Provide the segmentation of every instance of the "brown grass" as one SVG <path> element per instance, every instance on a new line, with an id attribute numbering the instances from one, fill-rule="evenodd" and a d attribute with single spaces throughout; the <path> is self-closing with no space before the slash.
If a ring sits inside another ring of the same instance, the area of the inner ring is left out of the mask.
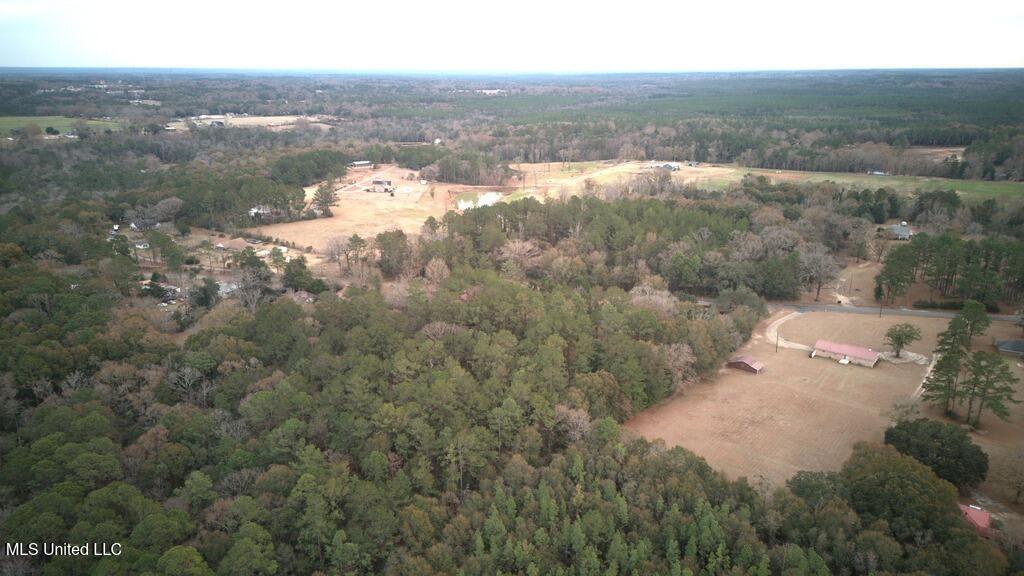
<path id="1" fill-rule="evenodd" d="M 855 443 L 861 441 L 881 441 L 885 429 L 890 423 L 888 413 L 894 403 L 908 401 L 924 377 L 927 366 L 911 363 L 897 365 L 883 361 L 875 368 L 844 366 L 828 359 L 810 359 L 805 351 L 779 348 L 763 334 L 768 323 L 788 313 L 783 311 L 764 321 L 740 352 L 752 355 L 766 364 L 766 369 L 760 376 L 723 368 L 714 379 L 635 416 L 625 426 L 649 439 L 661 439 L 671 446 L 680 445 L 704 457 L 712 466 L 732 477 L 764 478 L 777 485 L 799 470 L 838 470 L 850 454 Z M 938 333 L 946 328 L 947 320 L 938 319 L 814 312 L 795 317 L 778 330 L 783 339 L 811 346 L 818 337 L 884 349 L 884 332 L 894 323 L 911 322 L 922 329 L 923 339 L 908 348 L 914 352 L 930 355 Z M 976 440 L 997 462 L 1005 450 L 1024 441 L 1023 408 L 1016 406 L 1013 423 L 1003 423 L 990 416 L 984 422 L 988 433 L 975 435 Z M 1005 338 L 1020 331 L 1008 323 L 995 323 L 987 335 L 976 338 L 975 348 L 990 346 L 991 337 Z M 1020 377 L 1024 370 L 1013 368 Z"/>
<path id="2" fill-rule="evenodd" d="M 331 238 L 340 236 L 347 237 L 353 234 L 369 237 L 388 230 L 399 229 L 414 235 L 419 233 L 424 221 L 431 216 L 439 219 L 450 209 L 455 208 L 455 199 L 461 194 L 474 194 L 503 189 L 498 187 L 474 187 L 435 183 L 420 184 L 417 172 L 391 165 L 384 165 L 375 170 L 363 169 L 352 171 L 346 180 L 337 187 L 338 202 L 332 207 L 333 216 L 325 218 L 255 227 L 254 232 L 294 242 L 301 247 L 311 246 L 321 252 Z M 395 195 L 364 191 L 377 178 L 391 180 L 396 187 Z M 307 201 L 311 201 L 317 185 L 305 188 Z M 413 179 L 406 179 L 412 173 Z"/>

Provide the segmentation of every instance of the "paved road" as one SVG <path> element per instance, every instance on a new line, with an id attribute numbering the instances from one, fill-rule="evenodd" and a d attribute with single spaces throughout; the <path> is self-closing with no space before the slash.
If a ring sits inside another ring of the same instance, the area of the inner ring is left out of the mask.
<path id="1" fill-rule="evenodd" d="M 857 314 L 879 315 L 879 308 L 846 305 L 813 303 L 783 303 L 775 302 L 768 305 L 770 310 L 787 309 L 793 309 L 801 312 L 824 311 Z M 881 315 L 890 316 L 911 316 L 933 318 L 951 318 L 955 316 L 955 312 L 936 310 L 923 310 L 903 308 L 881 308 Z M 990 314 L 989 317 L 994 321 L 1016 322 L 1018 318 L 1016 315 Z"/>

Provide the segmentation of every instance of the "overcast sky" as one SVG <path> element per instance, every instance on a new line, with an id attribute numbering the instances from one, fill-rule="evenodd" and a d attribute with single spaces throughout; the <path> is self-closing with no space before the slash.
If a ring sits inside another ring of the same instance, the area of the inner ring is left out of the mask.
<path id="1" fill-rule="evenodd" d="M 0 0 L 0 66 L 232 68 L 373 71 L 533 72 L 769 70 L 804 69 L 948 67 L 1024 67 L 1024 0 L 835 1 L 826 0 L 720 1 L 697 2 L 636 0 L 609 2 L 446 0 L 332 1 L 291 0 L 268 3 L 228 0 L 157 2 L 134 0 Z"/>

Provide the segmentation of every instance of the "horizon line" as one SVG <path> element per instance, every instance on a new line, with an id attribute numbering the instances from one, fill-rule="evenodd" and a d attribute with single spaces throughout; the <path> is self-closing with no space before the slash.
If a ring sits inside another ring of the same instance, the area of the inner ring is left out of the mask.
<path id="1" fill-rule="evenodd" d="M 126 72 L 203 73 L 223 74 L 324 75 L 464 76 L 599 76 L 717 74 L 874 72 L 952 72 L 1019 71 L 1024 70 L 1024 65 L 1017 66 L 969 67 L 861 67 L 839 68 L 717 69 L 712 70 L 682 69 L 618 70 L 528 70 L 502 69 L 484 70 L 422 69 L 371 69 L 292 68 L 218 67 L 162 66 L 0 66 L 0 74 L 15 72 L 51 72 L 84 73 L 99 71 Z"/>

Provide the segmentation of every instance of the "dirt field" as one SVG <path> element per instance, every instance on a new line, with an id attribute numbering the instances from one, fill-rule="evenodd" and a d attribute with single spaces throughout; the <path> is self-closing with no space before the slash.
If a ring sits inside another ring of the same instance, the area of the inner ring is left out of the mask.
<path id="1" fill-rule="evenodd" d="M 510 165 L 511 168 L 523 174 L 525 179 L 525 187 L 522 180 L 518 181 L 519 190 L 516 194 L 520 196 L 530 195 L 539 199 L 558 198 L 567 194 L 584 194 L 586 181 L 591 180 L 600 185 L 605 185 L 628 181 L 637 175 L 646 172 L 652 161 L 606 161 L 595 162 L 516 164 Z M 743 176 L 736 177 L 734 168 L 704 164 L 692 167 L 679 162 L 679 170 L 672 173 L 672 177 L 679 182 L 696 184 L 719 179 L 738 182 Z"/>
<path id="2" fill-rule="evenodd" d="M 640 172 L 646 163 L 595 163 L 554 163 L 514 165 L 524 173 L 525 185 L 522 179 L 508 182 L 506 186 L 470 186 L 430 182 L 422 183 L 417 172 L 391 165 L 382 165 L 375 169 L 362 168 L 351 170 L 345 180 L 337 189 L 339 200 L 332 209 L 333 217 L 306 221 L 268 225 L 251 229 L 259 233 L 293 242 L 302 247 L 311 246 L 318 251 L 322 251 L 330 238 L 355 234 L 367 237 L 387 230 L 402 229 L 408 234 L 418 234 L 427 217 L 441 218 L 448 210 L 456 209 L 458 200 L 473 199 L 489 192 L 501 193 L 503 202 L 532 197 L 542 200 L 583 193 L 585 179 L 592 178 L 601 183 L 608 183 L 620 178 L 627 179 Z M 364 192 L 374 179 L 390 179 L 396 187 L 395 196 L 383 193 Z M 305 187 L 307 203 L 311 201 L 318 186 Z"/>
<path id="3" fill-rule="evenodd" d="M 765 363 L 767 369 L 759 375 L 723 368 L 715 379 L 642 412 L 626 423 L 626 427 L 650 439 L 663 439 L 669 446 L 681 445 L 706 458 L 711 465 L 732 477 L 763 478 L 777 485 L 799 470 L 839 470 L 857 441 L 880 441 L 889 421 L 887 414 L 894 403 L 911 400 L 928 367 L 915 363 L 893 364 L 882 360 L 874 369 L 844 365 L 822 358 L 810 359 L 805 351 L 780 347 L 776 353 L 774 335 L 766 331 L 772 322 L 792 313 L 783 311 L 764 321 L 740 353 L 749 354 Z M 800 345 L 812 345 L 817 338 L 844 341 L 883 350 L 883 333 L 893 324 L 908 320 L 921 328 L 923 339 L 909 347 L 909 351 L 929 355 L 938 334 L 948 323 L 945 319 L 886 317 L 825 312 L 813 312 L 792 317 L 777 329 L 781 339 Z M 997 424 L 991 419 L 985 419 L 992 429 L 990 439 L 1019 444 L 1024 437 L 1020 424 Z M 1004 337 L 1020 331 L 1007 323 L 995 323 L 989 334 L 976 339 L 975 347 L 985 346 L 993 335 Z"/>
<path id="4" fill-rule="evenodd" d="M 305 120 L 309 125 L 325 129 L 330 128 L 328 124 L 321 122 L 319 118 L 315 117 L 292 115 L 266 116 L 218 116 L 211 118 L 225 122 L 225 126 L 232 127 L 263 127 L 273 130 L 285 130 L 294 128 L 298 121 Z M 178 130 L 188 130 L 186 119 L 172 121 L 168 125 Z M 195 122 L 201 125 L 209 123 L 209 119 L 199 119 Z"/>
<path id="5" fill-rule="evenodd" d="M 815 300 L 816 291 L 812 289 L 802 291 L 796 301 L 802 303 L 835 304 L 839 302 L 856 306 L 873 306 L 877 305 L 873 298 L 874 279 L 881 268 L 881 264 L 871 261 L 864 261 L 858 262 L 854 259 L 850 259 L 838 275 L 836 279 L 823 285 L 821 291 L 819 300 Z"/>
<path id="6" fill-rule="evenodd" d="M 614 161 L 586 162 L 564 163 L 559 162 L 510 164 L 510 168 L 519 172 L 520 176 L 510 179 L 506 184 L 513 190 L 504 201 L 512 201 L 530 197 L 543 201 L 563 198 L 570 195 L 577 195 L 585 193 L 585 182 L 589 177 L 603 184 L 612 182 L 619 178 L 627 180 L 640 170 L 638 163 L 621 163 Z"/>
<path id="7" fill-rule="evenodd" d="M 448 210 L 456 208 L 455 200 L 494 191 L 505 193 L 510 190 L 503 187 L 464 186 L 438 183 L 422 183 L 416 172 L 393 165 L 383 165 L 375 169 L 354 169 L 337 188 L 338 201 L 332 208 L 332 217 L 312 220 L 275 224 L 253 228 L 254 232 L 294 242 L 301 247 L 311 246 L 321 252 L 332 237 L 358 235 L 369 237 L 388 230 L 401 229 L 408 234 L 418 234 L 427 217 L 441 218 Z M 365 191 L 374 179 L 390 179 L 396 188 L 394 197 L 386 193 Z M 318 186 L 305 187 L 307 202 L 311 201 Z"/>
<path id="8" fill-rule="evenodd" d="M 911 156 L 917 157 L 929 160 L 935 163 L 941 163 L 949 157 L 953 155 L 963 158 L 965 147 L 938 147 L 917 146 L 906 149 L 906 153 Z"/>
<path id="9" fill-rule="evenodd" d="M 696 185 L 706 189 L 723 190 L 739 184 L 747 174 L 765 177 L 774 182 L 816 182 L 831 181 L 846 186 L 861 188 L 889 187 L 899 192 L 908 194 L 920 190 L 953 189 L 970 198 L 981 198 L 1024 194 L 1024 184 L 1017 182 L 995 182 L 907 176 L 881 176 L 849 173 L 811 172 L 749 168 L 732 164 L 713 164 L 701 163 L 693 166 L 678 162 L 680 168 L 671 175 L 677 182 Z M 509 166 L 525 175 L 525 185 L 522 179 L 509 183 L 517 186 L 517 191 L 510 199 L 528 196 L 551 198 L 568 193 L 577 194 L 583 192 L 585 181 L 589 178 L 600 184 L 608 184 L 641 173 L 653 161 L 604 161 L 596 162 L 517 164 Z M 960 148 L 923 148 L 912 148 L 911 153 L 928 159 L 940 161 L 952 153 L 963 154 Z"/>
<path id="10" fill-rule="evenodd" d="M 842 299 L 843 302 L 857 306 L 873 306 L 877 304 L 874 298 L 874 292 L 875 278 L 882 268 L 881 264 L 872 260 L 858 262 L 854 260 L 850 260 L 837 279 L 832 285 L 833 290 L 830 294 L 837 294 L 837 299 Z"/>

